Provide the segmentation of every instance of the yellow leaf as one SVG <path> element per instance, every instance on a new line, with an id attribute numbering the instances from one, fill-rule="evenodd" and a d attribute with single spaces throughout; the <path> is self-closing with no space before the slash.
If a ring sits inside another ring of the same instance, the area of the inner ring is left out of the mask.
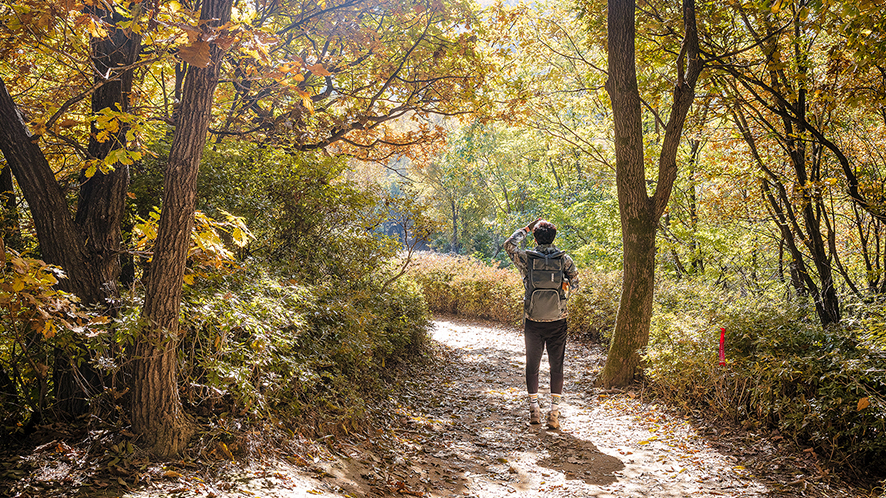
<path id="1" fill-rule="evenodd" d="M 169 470 L 162 473 L 163 477 L 172 478 L 181 478 L 182 476 L 183 475 L 175 471 Z"/>
<path id="2" fill-rule="evenodd" d="M 42 334 L 46 339 L 50 339 L 56 335 L 57 331 L 55 325 L 51 322 L 45 322 L 42 332 Z"/>
<path id="3" fill-rule="evenodd" d="M 861 411 L 869 407 L 870 405 L 869 397 L 864 397 L 860 399 L 859 400 L 857 406 L 857 411 Z"/>
<path id="4" fill-rule="evenodd" d="M 184 275 L 183 280 L 185 285 L 193 285 L 195 278 L 193 274 L 189 274 L 191 275 Z"/>
<path id="5" fill-rule="evenodd" d="M 14 292 L 20 292 L 24 289 L 25 285 L 24 281 L 21 279 L 16 279 L 13 284 L 12 288 Z"/>
<path id="6" fill-rule="evenodd" d="M 219 442 L 219 447 L 228 459 L 233 460 L 233 454 L 224 442 Z"/>
<path id="7" fill-rule="evenodd" d="M 87 169 L 85 173 L 86 178 L 92 178 L 95 174 L 97 170 L 97 166 L 93 162 Z"/>
<path id="8" fill-rule="evenodd" d="M 302 98 L 303 105 L 308 109 L 311 114 L 315 113 L 310 95 L 308 92 L 300 90 L 296 90 L 297 92 Z"/>
<path id="9" fill-rule="evenodd" d="M 306 80 L 305 79 L 304 75 L 300 74 L 297 74 L 293 76 L 293 79 L 298 82 L 302 82 Z"/>
<path id="10" fill-rule="evenodd" d="M 211 60 L 209 43 L 204 41 L 197 41 L 190 45 L 179 47 L 179 56 L 183 61 L 196 67 L 204 68 L 208 66 Z"/>
<path id="11" fill-rule="evenodd" d="M 104 38 L 108 36 L 107 30 L 95 19 L 91 17 L 90 21 L 86 25 L 87 30 L 93 38 Z"/>

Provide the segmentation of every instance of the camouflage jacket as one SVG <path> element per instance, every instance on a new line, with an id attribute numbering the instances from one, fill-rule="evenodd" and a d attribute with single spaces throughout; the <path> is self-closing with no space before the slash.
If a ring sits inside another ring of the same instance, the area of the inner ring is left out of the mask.
<path id="1" fill-rule="evenodd" d="M 521 273 L 524 281 L 524 288 L 528 287 L 527 280 L 529 278 L 528 265 L 528 256 L 525 251 L 519 248 L 520 244 L 529 233 L 525 227 L 517 230 L 504 242 L 503 247 Z M 564 268 L 564 274 L 569 286 L 569 293 L 575 292 L 579 287 L 578 273 L 575 264 L 569 255 L 563 255 Z M 552 244 L 536 245 L 535 251 L 542 253 L 552 253 L 560 251 Z M 561 320 L 566 318 L 568 313 L 565 308 L 557 320 Z M 524 310 L 524 319 L 529 317 Z"/>

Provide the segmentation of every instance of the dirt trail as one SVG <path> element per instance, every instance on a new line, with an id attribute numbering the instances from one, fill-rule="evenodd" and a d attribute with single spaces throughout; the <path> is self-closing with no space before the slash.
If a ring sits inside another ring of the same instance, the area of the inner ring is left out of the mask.
<path id="1" fill-rule="evenodd" d="M 641 393 L 625 392 L 603 393 L 591 383 L 604 358 L 602 352 L 592 346 L 570 343 L 567 349 L 565 399 L 559 432 L 529 425 L 523 378 L 524 357 L 521 330 L 448 318 L 437 320 L 432 332 L 438 359 L 413 377 L 392 402 L 397 407 L 387 427 L 373 437 L 334 442 L 336 453 L 317 451 L 296 457 L 299 465 L 254 469 L 226 486 L 189 487 L 190 496 L 237 496 L 294 497 L 322 496 L 523 497 L 658 497 L 861 496 L 830 478 L 818 465 L 814 453 L 794 448 L 777 436 L 722 430 L 718 433 L 696 420 L 686 419 L 642 399 Z M 541 375 L 543 410 L 549 402 L 545 356 Z"/>
<path id="2" fill-rule="evenodd" d="M 607 497 L 766 496 L 777 493 L 782 496 L 853 496 L 852 492 L 834 488 L 802 472 L 805 454 L 786 456 L 771 441 L 745 432 L 738 443 L 751 446 L 729 454 L 713 443 L 717 435 L 701 435 L 691 422 L 641 400 L 638 393 L 602 393 L 591 385 L 596 371 L 602 365 L 603 353 L 583 344 L 570 343 L 567 350 L 565 399 L 560 431 L 546 430 L 543 425 L 529 426 L 523 376 L 524 350 L 521 330 L 454 319 L 441 319 L 436 321 L 432 338 L 440 344 L 445 359 L 436 373 L 414 379 L 400 398 L 400 422 L 392 428 L 402 446 L 386 476 L 375 476 L 374 491 L 392 491 L 432 497 L 472 496 Z M 541 377 L 543 410 L 549 402 L 545 356 Z M 754 476 L 753 464 L 775 473 L 765 480 Z"/>

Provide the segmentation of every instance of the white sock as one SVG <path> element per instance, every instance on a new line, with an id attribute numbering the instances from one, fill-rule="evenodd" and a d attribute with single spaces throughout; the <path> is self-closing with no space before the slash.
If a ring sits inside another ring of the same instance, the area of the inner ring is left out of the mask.
<path id="1" fill-rule="evenodd" d="M 559 408 L 560 402 L 562 398 L 562 394 L 553 394 L 552 392 L 551 399 L 551 411 L 554 412 L 559 412 Z"/>

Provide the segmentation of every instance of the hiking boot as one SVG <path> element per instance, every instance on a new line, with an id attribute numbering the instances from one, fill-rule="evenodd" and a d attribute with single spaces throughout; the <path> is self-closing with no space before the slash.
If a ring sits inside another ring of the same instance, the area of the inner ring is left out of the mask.
<path id="1" fill-rule="evenodd" d="M 538 405 L 530 405 L 530 424 L 540 424 L 541 413 L 540 409 Z"/>
<path id="2" fill-rule="evenodd" d="M 547 417 L 546 424 L 548 429 L 556 430 L 560 429 L 559 416 L 559 411 L 550 411 Z"/>

